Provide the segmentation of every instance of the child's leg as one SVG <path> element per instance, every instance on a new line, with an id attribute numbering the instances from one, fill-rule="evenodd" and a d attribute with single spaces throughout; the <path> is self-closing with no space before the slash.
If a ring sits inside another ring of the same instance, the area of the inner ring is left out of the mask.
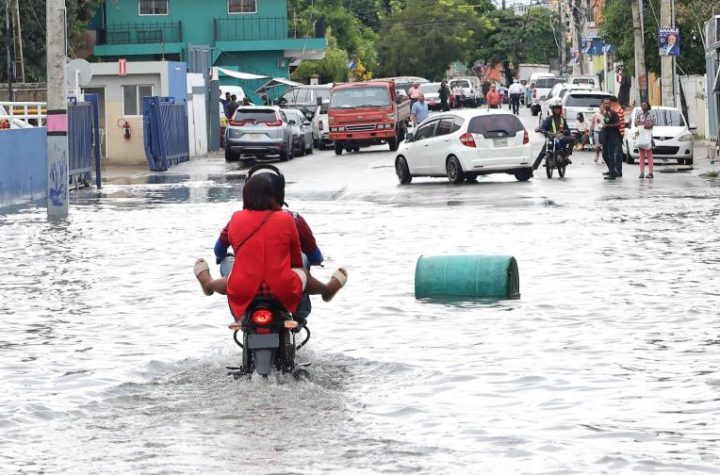
<path id="1" fill-rule="evenodd" d="M 306 279 L 305 291 L 311 295 L 322 295 L 323 300 L 327 302 L 331 300 L 340 289 L 344 286 L 347 279 L 347 272 L 344 268 L 339 268 L 327 283 L 323 283 L 311 275 L 310 272 L 304 269 L 292 269 L 296 272 L 305 271 Z"/>
<path id="2" fill-rule="evenodd" d="M 212 279 L 209 272 L 209 268 L 206 261 L 203 259 L 198 259 L 194 266 L 194 272 L 196 277 L 200 283 L 204 293 L 209 296 L 216 292 L 223 295 L 226 295 L 227 281 L 227 277 L 222 277 L 218 279 Z"/>

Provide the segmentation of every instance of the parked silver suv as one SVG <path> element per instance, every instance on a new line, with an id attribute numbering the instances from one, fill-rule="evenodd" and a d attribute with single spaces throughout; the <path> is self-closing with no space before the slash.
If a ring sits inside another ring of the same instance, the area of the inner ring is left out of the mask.
<path id="1" fill-rule="evenodd" d="M 270 155 L 278 155 L 282 162 L 293 158 L 292 134 L 286 118 L 280 109 L 274 106 L 267 107 L 245 106 L 237 109 L 225 131 L 225 158 L 227 162 L 256 158 L 264 158 Z"/>

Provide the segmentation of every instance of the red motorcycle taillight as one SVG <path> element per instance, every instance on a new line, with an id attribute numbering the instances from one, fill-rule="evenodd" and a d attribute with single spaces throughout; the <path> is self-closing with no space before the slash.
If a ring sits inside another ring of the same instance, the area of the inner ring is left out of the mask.
<path id="1" fill-rule="evenodd" d="M 273 315 L 271 311 L 267 310 L 256 310 L 251 317 L 251 321 L 255 324 L 261 326 L 266 326 L 273 322 Z"/>
<path id="2" fill-rule="evenodd" d="M 528 144 L 530 141 L 529 135 L 527 131 L 527 130 L 524 131 L 523 144 Z"/>
<path id="3" fill-rule="evenodd" d="M 464 133 L 459 138 L 462 144 L 468 147 L 472 147 L 475 148 L 476 144 L 474 140 L 473 135 L 469 133 Z"/>

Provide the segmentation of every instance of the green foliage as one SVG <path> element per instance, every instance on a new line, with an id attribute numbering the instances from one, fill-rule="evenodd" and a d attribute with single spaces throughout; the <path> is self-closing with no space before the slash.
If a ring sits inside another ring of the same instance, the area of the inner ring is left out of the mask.
<path id="1" fill-rule="evenodd" d="M 40 82 L 45 81 L 46 71 L 46 39 L 45 35 L 46 23 L 46 0 L 21 0 L 19 4 L 21 21 L 26 78 L 26 82 Z M 87 46 L 85 35 L 87 24 L 91 17 L 95 7 L 103 2 L 103 0 L 66 0 L 68 24 L 69 50 L 69 55 L 75 58 L 76 52 Z M 5 67 L 6 61 L 4 48 L 0 48 L 0 74 L 4 79 L 6 74 Z M 4 8 L 0 8 L 0 27 L 4 31 L 5 17 Z"/>
<path id="2" fill-rule="evenodd" d="M 318 75 L 320 84 L 347 81 L 348 77 L 348 54 L 343 50 L 329 47 L 326 51 L 324 59 L 320 60 L 305 60 L 300 65 L 291 75 L 291 79 L 300 82 L 308 83 L 312 75 Z"/>
<path id="3" fill-rule="evenodd" d="M 516 66 L 521 63 L 536 63 L 547 64 L 550 60 L 559 56 L 554 33 L 559 27 L 559 23 L 556 11 L 544 8 L 529 9 L 527 15 L 517 16 L 510 10 L 497 10 L 487 15 L 486 19 L 488 26 L 487 40 L 476 42 L 474 56 L 481 61 L 494 65 L 500 63 L 508 62 Z"/>
<path id="4" fill-rule="evenodd" d="M 681 56 L 676 60 L 682 71 L 687 74 L 703 74 L 705 70 L 704 48 L 702 43 L 701 28 L 705 21 L 711 17 L 713 7 L 713 3 L 706 0 L 676 0 L 677 13 L 676 18 L 676 23 L 681 35 Z M 606 0 L 603 12 L 603 23 L 601 32 L 605 42 L 614 45 L 616 50 L 615 56 L 625 64 L 630 73 L 634 75 L 634 42 L 631 5 L 627 0 Z M 657 34 L 659 26 L 660 6 L 660 0 L 645 0 L 644 4 L 645 48 L 645 59 L 648 70 L 656 73 L 660 73 L 660 62 Z"/>

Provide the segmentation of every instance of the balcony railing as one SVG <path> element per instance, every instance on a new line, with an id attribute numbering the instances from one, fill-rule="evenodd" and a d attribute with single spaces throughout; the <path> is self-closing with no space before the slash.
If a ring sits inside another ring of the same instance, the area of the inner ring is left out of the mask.
<path id="1" fill-rule="evenodd" d="M 114 24 L 104 29 L 100 29 L 98 45 L 106 45 L 142 44 L 157 43 L 177 43 L 183 41 L 183 37 L 182 22 L 176 22 L 129 23 L 125 24 Z"/>
<path id="2" fill-rule="evenodd" d="M 301 22 L 290 22 L 286 17 L 274 17 L 258 18 L 248 17 L 244 18 L 214 19 L 214 25 L 215 41 L 236 41 L 281 40 L 291 38 L 320 38 L 325 36 L 325 26 L 323 20 L 311 25 Z"/>

